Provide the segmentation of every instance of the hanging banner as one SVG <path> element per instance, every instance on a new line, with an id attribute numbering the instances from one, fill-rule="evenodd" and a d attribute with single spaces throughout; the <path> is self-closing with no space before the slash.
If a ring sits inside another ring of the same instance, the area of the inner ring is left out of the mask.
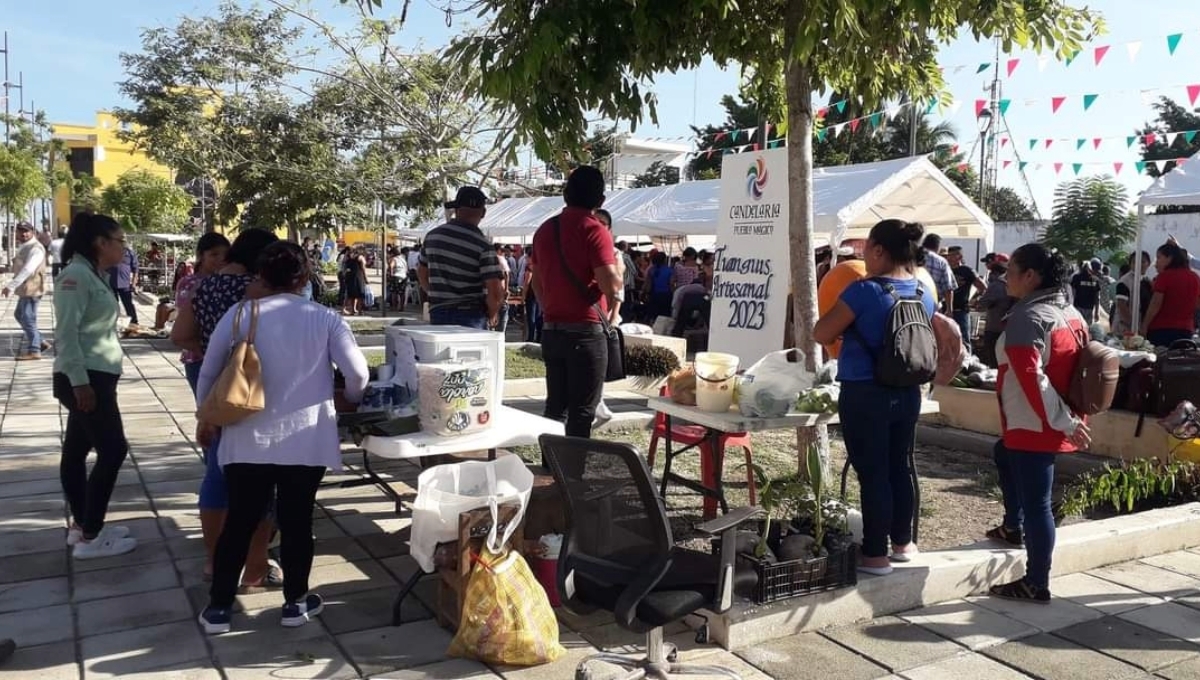
<path id="1" fill-rule="evenodd" d="M 786 149 L 774 149 L 756 153 L 728 156 L 723 159 L 720 190 L 720 204 L 713 264 L 713 284 L 709 344 L 710 351 L 731 353 L 741 357 L 741 366 L 749 366 L 768 353 L 782 348 L 786 323 L 788 290 L 790 281 L 788 223 L 789 202 Z"/>

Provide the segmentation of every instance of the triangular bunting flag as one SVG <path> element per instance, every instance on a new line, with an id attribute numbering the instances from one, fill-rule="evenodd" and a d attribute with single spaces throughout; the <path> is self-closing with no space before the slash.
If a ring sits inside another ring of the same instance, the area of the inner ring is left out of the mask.
<path id="1" fill-rule="evenodd" d="M 1100 95 L 1096 94 L 1086 94 L 1083 98 L 1083 107 L 1086 112 Z"/>
<path id="2" fill-rule="evenodd" d="M 857 131 L 861 121 L 862 120 L 857 118 L 849 121 L 849 126 L 852 133 Z"/>
<path id="3" fill-rule="evenodd" d="M 1039 162 L 1034 165 L 1034 170 L 1040 170 L 1044 167 L 1044 163 Z"/>
<path id="4" fill-rule="evenodd" d="M 837 109 L 839 113 L 844 113 L 847 103 L 846 99 L 838 102 L 837 101 L 834 105 Z"/>
<path id="5" fill-rule="evenodd" d="M 961 147 L 957 144 L 953 144 L 951 148 L 951 155 L 958 155 L 960 148 Z"/>
<path id="6" fill-rule="evenodd" d="M 1038 68 L 1039 72 L 1044 71 L 1052 56 L 1048 54 L 1043 54 L 1038 56 Z"/>
<path id="7" fill-rule="evenodd" d="M 1157 137 L 1156 133 L 1151 132 L 1144 135 L 1143 139 L 1147 146 L 1155 144 Z"/>
<path id="8" fill-rule="evenodd" d="M 764 131 L 767 137 L 769 138 L 772 130 L 772 124 L 768 123 L 764 123 Z"/>
<path id="9" fill-rule="evenodd" d="M 957 168 L 959 172 L 964 172 L 968 169 L 969 165 L 968 163 L 964 162 L 959 164 L 958 164 Z"/>
<path id="10" fill-rule="evenodd" d="M 1038 140 L 1036 139 L 1030 139 L 1029 142 L 1029 146 L 1030 150 L 1032 150 L 1037 146 Z"/>
<path id="11" fill-rule="evenodd" d="M 730 134 L 730 141 L 735 142 L 738 140 L 738 136 L 741 130 L 732 130 Z"/>
<path id="12" fill-rule="evenodd" d="M 1129 136 L 1126 138 L 1127 142 L 1127 148 L 1131 148 L 1134 144 L 1138 138 L 1135 136 Z"/>
<path id="13" fill-rule="evenodd" d="M 1061 162 L 1054 162 L 1053 165 L 1055 172 L 1056 175 L 1060 173 L 1062 168 L 1064 164 Z"/>
<path id="14" fill-rule="evenodd" d="M 1000 140 L 1001 148 L 1003 148 L 1009 143 L 1010 139 L 1009 137 L 1002 137 Z"/>
<path id="15" fill-rule="evenodd" d="M 886 109 L 886 115 L 889 120 L 894 120 L 900 114 L 901 110 L 900 106 L 893 105 Z"/>
<path id="16" fill-rule="evenodd" d="M 977 99 L 975 102 L 975 115 L 977 119 L 981 113 L 986 106 L 987 103 L 986 100 L 981 99 Z"/>
<path id="17" fill-rule="evenodd" d="M 1151 161 L 1159 175 L 1163 173 L 1166 167 L 1166 164 L 1171 161 L 1155 160 L 1157 161 Z"/>
<path id="18" fill-rule="evenodd" d="M 1024 172 L 1024 171 L 1028 164 L 1028 162 L 1024 161 L 1020 161 L 1018 164 L 1018 168 L 1019 172 Z"/>
<path id="19" fill-rule="evenodd" d="M 1111 47 L 1106 45 L 1104 46 L 1100 46 L 1095 48 L 1094 53 L 1094 62 L 1095 66 L 1099 66 L 1105 56 Z"/>
<path id="20" fill-rule="evenodd" d="M 1086 143 L 1087 141 L 1088 140 L 1080 138 L 1082 139 L 1077 139 L 1076 148 L 1077 150 L 1081 149 Z"/>
<path id="21" fill-rule="evenodd" d="M 1146 163 L 1142 161 L 1134 162 L 1138 174 L 1144 174 Z"/>
<path id="22" fill-rule="evenodd" d="M 1100 148 L 1102 142 L 1102 138 L 1097 137 L 1092 140 L 1094 149 L 1097 150 Z"/>
<path id="23" fill-rule="evenodd" d="M 819 109 L 816 114 L 816 117 L 821 118 L 825 118 L 828 113 L 828 107 L 823 107 Z"/>
<path id="24" fill-rule="evenodd" d="M 840 135 L 846 124 L 842 123 L 837 125 L 836 125 L 831 128 L 831 132 L 834 137 Z"/>
<path id="25" fill-rule="evenodd" d="M 1070 66 L 1075 59 L 1077 58 L 1081 51 L 1076 49 L 1072 54 L 1068 56 L 1065 62 L 1066 66 Z"/>
<path id="26" fill-rule="evenodd" d="M 1187 93 L 1191 105 L 1195 106 L 1197 98 L 1200 94 L 1200 84 L 1193 84 L 1186 87 Z"/>
<path id="27" fill-rule="evenodd" d="M 936 109 L 939 102 L 935 99 L 931 99 L 928 104 L 925 111 L 926 115 L 932 114 Z"/>
<path id="28" fill-rule="evenodd" d="M 1165 134 L 1165 142 L 1168 147 L 1172 147 L 1179 136 L 1179 133 L 1174 132 L 1170 132 Z"/>
<path id="29" fill-rule="evenodd" d="M 720 142 L 728 137 L 728 133 L 724 132 L 720 132 L 715 136 L 714 142 Z"/>
<path id="30" fill-rule="evenodd" d="M 723 155 L 727 155 L 732 154 L 736 152 L 736 148 L 732 147 L 726 147 L 723 151 Z"/>
<path id="31" fill-rule="evenodd" d="M 1136 61 L 1137 56 L 1142 46 L 1142 41 L 1134 41 L 1126 44 L 1127 51 L 1131 62 Z"/>
<path id="32" fill-rule="evenodd" d="M 1057 112 L 1065 101 L 1067 97 L 1063 96 L 1056 96 L 1052 98 L 1052 112 L 1057 114 Z"/>
<path id="33" fill-rule="evenodd" d="M 1050 148 L 1054 141 L 1053 139 L 1049 138 L 1048 137 L 1045 141 L 1045 148 L 1048 149 Z"/>
<path id="34" fill-rule="evenodd" d="M 818 141 L 825 141 L 828 133 L 828 128 L 823 128 L 817 131 L 817 135 Z"/>
<path id="35" fill-rule="evenodd" d="M 1078 176 L 1083 166 L 1083 163 L 1073 163 L 1072 166 L 1075 175 Z"/>
<path id="36" fill-rule="evenodd" d="M 977 68 L 977 74 L 985 71 L 993 65 L 989 62 L 979 64 Z"/>
<path id="37" fill-rule="evenodd" d="M 748 128 L 746 131 L 748 135 L 748 139 L 752 141 L 754 140 L 757 134 L 758 130 L 756 126 L 755 128 Z"/>
<path id="38" fill-rule="evenodd" d="M 1018 66 L 1020 62 L 1020 58 L 1015 58 L 1007 60 L 1007 75 L 1010 79 Z"/>
<path id="39" fill-rule="evenodd" d="M 1179 45 L 1183 35 L 1182 33 L 1167 35 L 1167 44 L 1170 56 L 1174 54 Z"/>
<path id="40" fill-rule="evenodd" d="M 1003 160 L 1002 163 L 1002 169 L 1007 169 L 1012 162 L 1011 160 Z"/>
<path id="41" fill-rule="evenodd" d="M 872 127 L 878 128 L 882 120 L 883 113 L 877 112 L 870 115 L 869 120 Z"/>
<path id="42" fill-rule="evenodd" d="M 1008 99 L 1001 99 L 999 102 L 999 111 L 1002 116 L 1006 115 L 1006 113 L 1012 101 Z"/>
<path id="43" fill-rule="evenodd" d="M 953 118 L 952 117 L 956 115 L 963 105 L 963 101 L 957 99 L 951 102 L 949 109 L 949 117 Z"/>
<path id="44" fill-rule="evenodd" d="M 966 67 L 965 65 L 957 65 L 953 70 L 953 74 L 958 74 L 964 71 Z"/>
<path id="45" fill-rule="evenodd" d="M 707 158 L 711 158 L 715 150 L 711 149 L 706 152 L 705 157 Z"/>
<path id="46" fill-rule="evenodd" d="M 1183 133 L 1186 143 L 1190 145 L 1193 141 L 1197 135 L 1197 131 L 1187 131 Z"/>
<path id="47" fill-rule="evenodd" d="M 1114 174 L 1119 175 L 1122 169 L 1124 164 L 1121 162 L 1114 162 L 1113 164 L 1114 170 Z"/>

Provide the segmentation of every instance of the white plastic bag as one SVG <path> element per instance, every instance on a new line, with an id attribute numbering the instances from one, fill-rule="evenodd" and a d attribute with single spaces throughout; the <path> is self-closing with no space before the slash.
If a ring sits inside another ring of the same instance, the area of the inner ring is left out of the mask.
<path id="1" fill-rule="evenodd" d="M 425 573 L 434 571 L 434 554 L 437 544 L 456 541 L 458 536 L 459 514 L 477 508 L 490 507 L 493 521 L 486 545 L 493 552 L 499 553 L 522 520 L 529 500 L 534 480 L 533 475 L 517 455 L 504 455 L 493 461 L 471 461 L 437 466 L 423 471 L 418 479 L 418 491 L 412 514 L 410 553 Z M 496 528 L 499 505 L 519 503 L 521 509 L 508 524 L 502 536 L 497 534 Z"/>
<path id="2" fill-rule="evenodd" d="M 815 377 L 805 369 L 805 355 L 800 349 L 785 349 L 768 354 L 744 372 L 738 383 L 738 406 L 743 416 L 768 418 L 784 416 L 794 407 L 801 392 L 811 387 Z M 789 354 L 794 352 L 797 360 L 794 364 L 788 361 Z"/>

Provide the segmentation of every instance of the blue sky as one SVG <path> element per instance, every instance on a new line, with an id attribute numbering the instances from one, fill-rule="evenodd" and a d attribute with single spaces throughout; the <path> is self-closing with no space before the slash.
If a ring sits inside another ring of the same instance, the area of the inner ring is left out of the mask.
<path id="1" fill-rule="evenodd" d="M 1052 60 L 1040 71 L 1036 55 L 1022 52 L 1000 58 L 1003 72 L 1009 57 L 1021 60 L 1011 78 L 1004 77 L 1004 98 L 1012 100 L 1007 115 L 1013 141 L 1001 152 L 1001 159 L 1014 161 L 1000 173 L 1000 182 L 1025 193 L 1014 153 L 1029 163 L 1026 173 L 1031 190 L 1045 217 L 1050 213 L 1055 184 L 1074 177 L 1073 163 L 1083 163 L 1080 175 L 1113 173 L 1113 162 L 1125 163 L 1119 176 L 1133 196 L 1150 182 L 1135 175 L 1136 147 L 1128 148 L 1123 138 L 1151 117 L 1150 99 L 1162 93 L 1186 104 L 1186 86 L 1200 82 L 1200 4 L 1181 0 L 1093 0 L 1087 4 L 1105 14 L 1109 33 L 1093 42 L 1069 67 Z M 122 78 L 118 53 L 138 49 L 140 27 L 173 24 L 179 16 L 214 12 L 217 0 L 44 0 L 40 2 L 1 1 L 0 28 L 9 31 L 11 81 L 23 71 L 26 107 L 32 101 L 54 121 L 89 122 L 95 110 L 120 104 L 115 83 Z M 737 73 L 706 64 L 697 71 L 662 76 L 654 88 L 660 98 L 660 127 L 645 125 L 636 133 L 642 137 L 688 135 L 690 124 L 718 123 L 724 117 L 717 100 L 737 87 Z M 949 120 L 958 132 L 963 152 L 970 149 L 976 134 L 974 99 L 987 97 L 984 89 L 993 73 L 976 73 L 979 64 L 992 61 L 993 47 L 965 38 L 945 47 L 941 57 L 951 92 L 963 105 L 934 115 Z M 446 28 L 444 15 L 427 0 L 414 0 L 400 44 L 434 47 L 445 43 L 466 18 L 456 17 L 454 30 Z M 350 15 L 333 0 L 313 0 L 320 13 L 334 22 L 346 21 Z M 1173 57 L 1168 54 L 1166 35 L 1183 33 Z M 1112 46 L 1097 68 L 1094 47 Z M 1128 42 L 1142 41 L 1136 60 L 1130 60 Z M 1100 95 L 1085 113 L 1082 103 L 1084 94 Z M 1030 151 L 1029 139 L 1056 139 L 1048 150 L 1041 141 Z M 1067 96 L 1057 113 L 1052 113 L 1052 97 Z M 398 9 L 399 0 L 385 0 L 385 11 Z M 1075 149 L 1078 137 L 1089 140 L 1082 149 Z M 70 21 L 49 21 L 49 16 L 70 17 Z M 1090 140 L 1105 137 L 1097 150 Z M 1053 163 L 1065 164 L 1057 175 Z"/>

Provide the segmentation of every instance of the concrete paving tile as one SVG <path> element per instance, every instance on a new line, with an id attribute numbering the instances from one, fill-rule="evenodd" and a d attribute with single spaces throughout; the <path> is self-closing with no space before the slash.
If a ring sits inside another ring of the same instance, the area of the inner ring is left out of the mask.
<path id="1" fill-rule="evenodd" d="M 210 637 L 209 640 L 218 659 L 224 663 L 228 660 L 244 660 L 256 654 L 263 655 L 270 650 L 294 653 L 317 641 L 330 639 L 323 627 L 317 623 L 311 622 L 303 626 L 292 628 L 283 627 L 280 623 L 281 611 L 278 607 L 249 611 L 233 617 L 231 633 Z"/>
<path id="2" fill-rule="evenodd" d="M 1058 680 L 1124 680 L 1144 677 L 1144 672 L 1138 668 L 1053 635 L 1039 633 L 1039 635 L 1008 643 L 984 650 L 983 654 L 1018 670 L 1038 678 Z"/>
<path id="3" fill-rule="evenodd" d="M 89 671 L 87 676 L 88 680 L 95 678 L 106 678 L 115 677 L 121 680 L 221 680 L 222 676 L 209 659 L 201 659 L 176 666 L 160 668 L 145 672 L 123 673 L 119 675 L 113 675 L 105 673 L 99 673 L 93 670 Z"/>
<path id="4" fill-rule="evenodd" d="M 77 610 L 79 637 L 85 637 L 171 622 L 192 619 L 192 611 L 183 588 L 174 589 L 142 593 L 81 603 Z"/>
<path id="5" fill-rule="evenodd" d="M 396 531 L 358 535 L 357 539 L 371 556 L 379 559 L 409 554 L 410 547 L 409 543 L 411 535 L 411 526 Z"/>
<path id="6" fill-rule="evenodd" d="M 13 656 L 5 663 L 0 666 L 0 680 L 28 680 L 33 677 L 39 680 L 81 680 L 82 676 L 80 667 L 76 660 L 74 641 L 66 641 L 57 643 L 35 646 L 18 646 Z"/>
<path id="7" fill-rule="evenodd" d="M 0 516 L 7 517 L 20 514 L 35 513 L 48 515 L 61 518 L 65 511 L 65 502 L 61 490 L 55 492 L 33 495 L 0 498 Z"/>
<path id="8" fill-rule="evenodd" d="M 165 540 L 165 544 L 170 553 L 175 560 L 183 560 L 206 556 L 205 546 L 202 537 L 177 537 Z"/>
<path id="9" fill-rule="evenodd" d="M 398 588 L 398 584 L 384 568 L 374 561 L 336 563 L 313 568 L 310 575 L 309 584 L 310 590 L 319 593 L 327 600 L 352 593 L 383 588 L 387 589 Z M 247 610 L 252 610 L 282 605 L 282 594 L 278 590 L 248 595 L 241 595 L 238 599 Z"/>
<path id="10" fill-rule="evenodd" d="M 972 603 L 1034 627 L 1044 632 L 1049 632 L 1081 622 L 1102 617 L 1101 612 L 1066 599 L 1058 598 L 1052 599 L 1048 605 L 1039 605 L 983 596 L 967 599 Z"/>
<path id="11" fill-rule="evenodd" d="M 1193 658 L 1186 661 L 1164 668 L 1158 670 L 1156 675 L 1167 680 L 1200 680 L 1200 658 Z"/>
<path id="12" fill-rule="evenodd" d="M 314 543 L 314 567 L 340 563 L 357 561 L 369 559 L 370 555 L 362 547 L 354 537 L 346 537 L 318 540 Z"/>
<path id="13" fill-rule="evenodd" d="M 372 677 L 380 673 L 430 664 L 445 659 L 445 653 L 453 636 L 431 620 L 423 620 L 396 627 L 388 626 L 338 635 L 337 640 L 364 676 Z"/>
<path id="14" fill-rule="evenodd" d="M 165 668 L 175 668 L 188 662 L 208 659 L 208 652 L 197 624 L 190 620 L 139 628 L 86 638 L 79 641 L 87 677 L 125 677 L 129 674 L 145 672 Z"/>
<path id="15" fill-rule="evenodd" d="M 16 641 L 19 646 L 34 646 L 71 639 L 75 634 L 69 605 L 63 604 L 36 609 L 0 614 L 0 631 L 4 631 L 4 637 L 10 637 Z"/>
<path id="16" fill-rule="evenodd" d="M 1183 550 L 1174 552 L 1157 555 L 1140 559 L 1141 562 L 1196 578 L 1200 578 L 1200 554 L 1193 552 Z"/>
<path id="17" fill-rule="evenodd" d="M 609 613 L 609 624 L 595 627 L 577 632 L 584 640 L 601 651 L 618 654 L 633 654 L 644 653 L 646 636 L 623 628 L 611 620 L 613 614 Z M 688 630 L 686 625 L 680 622 L 664 627 L 664 635 L 668 641 L 674 642 L 673 636 Z M 680 653 L 687 651 L 687 647 L 680 644 Z"/>
<path id="18" fill-rule="evenodd" d="M 143 542 L 140 534 L 136 532 L 130 533 L 138 539 L 138 545 L 136 549 L 126 554 L 112 557 L 89 560 L 74 560 L 73 569 L 77 574 L 120 567 L 129 567 L 138 565 L 165 562 L 169 563 L 172 557 L 165 543 L 160 539 Z M 123 522 L 122 525 L 132 524 Z"/>
<path id="19" fill-rule="evenodd" d="M 0 587 L 0 612 L 6 612 L 38 608 L 65 603 L 69 600 L 69 582 L 66 576 L 19 582 Z"/>
<path id="20" fill-rule="evenodd" d="M 1039 633 L 1037 628 L 963 600 L 956 600 L 898 614 L 899 618 L 916 624 L 971 650 L 977 650 Z"/>
<path id="21" fill-rule="evenodd" d="M 46 530 L 56 530 L 60 532 L 64 542 L 66 533 L 65 526 L 65 507 L 64 514 L 55 513 L 51 514 L 28 514 L 9 516 L 0 519 L 0 537 L 13 534 L 31 533 Z M 39 550 L 48 549 L 47 544 L 40 546 Z"/>
<path id="22" fill-rule="evenodd" d="M 1151 672 L 1156 670 L 1200 655 L 1200 647 L 1170 635 L 1134 624 L 1119 618 L 1110 617 L 1082 623 L 1056 632 L 1056 634 L 1082 646 L 1099 651 Z"/>
<path id="23" fill-rule="evenodd" d="M 324 611 L 321 616 L 322 622 L 333 634 L 339 634 L 391 625 L 393 601 L 399 592 L 399 588 L 385 588 L 326 598 Z M 402 620 L 406 623 L 431 618 L 433 614 L 414 597 L 406 597 L 402 605 Z"/>
<path id="24" fill-rule="evenodd" d="M 44 479 L 0 484 L 0 498 L 9 498 L 57 492 L 61 494 L 61 482 L 57 479 Z M 4 478 L 4 473 L 0 471 L 0 478 Z"/>
<path id="25" fill-rule="evenodd" d="M 64 534 L 64 543 L 52 551 L 22 554 L 5 557 L 0 557 L 0 584 L 29 580 L 46 577 L 65 576 L 68 570 L 67 565 L 68 560 Z"/>
<path id="26" fill-rule="evenodd" d="M 962 650 L 958 645 L 923 628 L 895 617 L 880 617 L 865 624 L 836 628 L 823 631 L 823 635 L 867 657 L 894 672 L 900 672 L 956 655 Z"/>
<path id="27" fill-rule="evenodd" d="M 1162 599 L 1086 573 L 1081 572 L 1051 579 L 1050 590 L 1055 597 L 1064 598 L 1096 609 L 1106 615 L 1118 614 L 1145 606 L 1161 603 Z"/>
<path id="28" fill-rule="evenodd" d="M 359 677 L 359 673 L 345 658 L 330 639 L 310 639 L 254 650 L 243 654 L 231 656 L 219 655 L 227 680 L 307 680 L 312 679 L 333 680 L 346 680 Z"/>
<path id="29" fill-rule="evenodd" d="M 47 528 L 34 531 L 6 532 L 0 534 L 0 557 L 42 552 L 64 548 L 66 535 L 65 526 L 60 518 L 59 521 L 60 528 Z"/>
<path id="30" fill-rule="evenodd" d="M 499 680 L 500 676 L 496 675 L 485 665 L 475 661 L 459 659 L 453 659 L 407 669 L 388 672 L 372 676 L 373 680 Z"/>
<path id="31" fill-rule="evenodd" d="M 1200 611 L 1176 603 L 1170 602 L 1120 614 L 1121 618 L 1157 631 L 1178 637 L 1193 643 L 1200 643 Z"/>
<path id="32" fill-rule="evenodd" d="M 180 586 L 174 566 L 170 561 L 120 567 L 76 574 L 74 584 L 74 601 L 79 602 L 145 592 L 163 590 Z"/>
<path id="33" fill-rule="evenodd" d="M 574 677 L 574 671 L 580 660 L 587 656 L 598 653 L 596 649 L 580 637 L 572 633 L 560 633 L 559 642 L 565 648 L 566 653 L 554 662 L 537 666 L 526 667 L 504 666 L 493 666 L 492 670 L 507 680 L 556 680 L 563 678 Z"/>
<path id="34" fill-rule="evenodd" d="M 989 680 L 1027 680 L 1031 677 L 979 654 L 965 653 L 938 662 L 905 671 L 902 676 L 907 680 L 961 680 L 965 678 L 977 678 Z"/>
<path id="35" fill-rule="evenodd" d="M 1160 598 L 1172 599 L 1200 592 L 1200 580 L 1172 571 L 1140 562 L 1134 561 L 1091 570 L 1090 574 Z"/>
<path id="36" fill-rule="evenodd" d="M 767 675 L 778 680 L 826 680 L 834 668 L 839 680 L 875 680 L 889 676 L 889 671 L 866 658 L 837 644 L 826 638 L 814 633 L 804 633 L 763 643 L 750 648 L 735 650 L 737 654 Z"/>
<path id="37" fill-rule="evenodd" d="M 159 512 L 158 523 L 161 534 L 167 539 L 183 537 L 202 537 L 201 527 L 198 510 L 193 508 L 189 511 L 169 514 Z"/>

